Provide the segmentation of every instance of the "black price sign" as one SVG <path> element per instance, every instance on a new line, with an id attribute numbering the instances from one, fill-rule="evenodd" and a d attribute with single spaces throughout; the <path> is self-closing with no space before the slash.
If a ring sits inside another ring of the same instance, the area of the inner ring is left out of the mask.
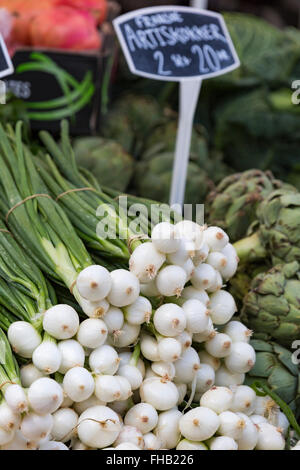
<path id="1" fill-rule="evenodd" d="M 0 78 L 4 77 L 13 73 L 14 69 L 6 46 L 2 36 L 0 33 Z"/>
<path id="2" fill-rule="evenodd" d="M 120 16 L 113 22 L 123 50 L 132 73 L 150 78 L 171 81 L 178 81 L 204 79 L 227 73 L 239 67 L 240 63 L 225 23 L 221 15 L 213 12 L 191 8 L 173 6 L 175 7 L 153 7 L 142 9 Z"/>

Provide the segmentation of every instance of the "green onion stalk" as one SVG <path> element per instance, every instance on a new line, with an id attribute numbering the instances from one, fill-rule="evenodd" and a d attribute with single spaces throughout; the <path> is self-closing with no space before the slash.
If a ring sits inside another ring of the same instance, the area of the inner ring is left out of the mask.
<path id="1" fill-rule="evenodd" d="M 0 393 L 1 397 L 0 412 L 1 413 L 3 407 L 9 407 L 11 412 L 6 424 L 3 420 L 4 417 L 7 413 L 2 414 L 1 431 L 1 439 L 2 445 L 6 440 L 8 442 L 13 439 L 14 435 L 20 424 L 21 419 L 20 414 L 28 411 L 28 402 L 25 392 L 22 387 L 21 383 L 19 367 L 15 357 L 14 356 L 7 338 L 4 332 L 0 328 Z"/>
<path id="2" fill-rule="evenodd" d="M 0 211 L 6 219 L 10 230 L 27 252 L 33 261 L 46 275 L 57 282 L 62 283 L 70 289 L 78 302 L 82 301 L 76 286 L 76 280 L 80 272 L 93 264 L 92 260 L 83 243 L 77 235 L 69 219 L 61 207 L 51 196 L 47 187 L 37 171 L 33 161 L 28 152 L 24 152 L 24 148 L 22 140 L 22 124 L 18 122 L 15 133 L 10 127 L 8 133 L 0 126 Z"/>
<path id="3" fill-rule="evenodd" d="M 99 186 L 95 187 L 78 168 L 69 137 L 69 130 L 67 121 L 63 121 L 61 131 L 61 141 L 58 145 L 48 132 L 42 131 L 40 137 L 50 155 L 44 156 L 44 164 L 37 160 L 36 164 L 43 179 L 54 197 L 58 198 L 59 203 L 63 208 L 76 228 L 78 233 L 89 249 L 96 251 L 107 257 L 127 261 L 130 255 L 128 243 L 136 238 L 136 234 L 128 226 L 125 211 L 117 212 L 118 203 L 104 193 Z M 141 242 L 135 240 L 136 246 Z M 101 232 L 99 228 L 102 221 Z"/>
<path id="4" fill-rule="evenodd" d="M 45 278 L 40 270 L 36 265 L 26 254 L 16 241 L 3 222 L 0 221 L 0 326 L 9 334 L 14 351 L 24 357 L 30 358 L 34 350 L 41 342 L 41 336 L 43 333 L 43 317 L 45 312 L 50 308 L 57 303 L 54 290 Z M 27 341 L 30 337 L 33 343 Z M 48 335 L 44 334 L 44 339 Z"/>

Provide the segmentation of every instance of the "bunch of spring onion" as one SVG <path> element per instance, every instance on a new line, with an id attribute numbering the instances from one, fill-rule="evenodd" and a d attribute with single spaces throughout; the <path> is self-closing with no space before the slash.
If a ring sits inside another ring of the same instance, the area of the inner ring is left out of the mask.
<path id="1" fill-rule="evenodd" d="M 99 252 L 106 256 L 128 261 L 130 255 L 128 245 L 139 246 L 139 241 L 132 242 L 137 235 L 151 235 L 152 224 L 167 220 L 170 216 L 170 211 L 168 205 L 158 205 L 152 201 L 141 200 L 127 195 L 128 203 L 134 212 L 134 203 L 139 216 L 139 223 L 137 227 L 131 228 L 128 224 L 138 215 L 133 212 L 126 214 L 126 210 L 119 203 L 119 194 L 110 190 L 103 190 L 98 183 L 88 171 L 78 168 L 69 137 L 69 127 L 67 121 L 62 121 L 61 130 L 61 142 L 57 143 L 48 132 L 42 131 L 40 135 L 41 139 L 52 158 L 48 155 L 43 155 L 36 163 L 38 169 L 53 196 L 56 197 L 74 225 L 78 233 L 89 249 Z M 118 238 L 108 238 L 104 241 L 96 228 L 105 218 L 107 233 L 117 234 Z M 171 212 L 172 220 L 181 218 L 179 214 Z M 151 223 L 148 216 L 151 212 Z"/>
<path id="2" fill-rule="evenodd" d="M 64 450 L 67 443 L 74 450 L 114 448 L 118 450 L 193 449 L 204 450 L 283 449 L 289 421 L 270 397 L 257 397 L 253 389 L 243 385 L 245 373 L 255 364 L 255 354 L 249 343 L 251 332 L 241 323 L 232 319 L 236 309 L 233 298 L 223 288 L 223 283 L 232 276 L 237 266 L 236 255 L 225 234 L 221 229 L 213 227 L 206 229 L 190 222 L 182 222 L 174 226 L 163 223 L 153 229 L 152 240 L 135 249 L 130 260 L 130 271 L 115 270 L 108 274 L 99 266 L 88 267 L 77 277 L 77 288 L 81 296 L 90 302 L 97 302 L 104 296 L 109 308 L 100 318 L 90 317 L 80 323 L 79 318 L 68 316 L 67 306 L 58 305 L 46 310 L 43 319 L 43 329 L 56 340 L 62 363 L 53 378 L 37 376 L 45 373 L 30 363 L 20 369 L 23 387 L 29 387 L 28 398 L 50 380 L 49 389 L 57 383 L 63 390 L 58 408 L 52 412 L 53 424 L 40 448 L 58 445 Z M 153 310 L 151 302 L 153 296 L 161 296 L 161 306 Z M 44 413 L 44 408 L 35 404 L 35 413 Z M 95 273 L 98 277 L 98 286 L 91 285 L 91 278 L 95 280 Z M 68 326 L 62 335 L 61 324 Z"/>

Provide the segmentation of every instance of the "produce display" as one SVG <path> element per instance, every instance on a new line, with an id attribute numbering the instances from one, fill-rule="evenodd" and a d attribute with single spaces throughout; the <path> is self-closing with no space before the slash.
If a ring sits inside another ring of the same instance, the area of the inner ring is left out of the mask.
<path id="1" fill-rule="evenodd" d="M 21 73 L 51 71 L 63 94 L 45 99 L 39 96 L 28 103 L 9 92 L 0 113 L 0 450 L 100 450 L 127 451 L 300 450 L 300 248 L 299 111 L 291 102 L 291 84 L 300 71 L 300 32 L 294 28 L 279 29 L 247 14 L 233 13 L 223 15 L 242 65 L 231 73 L 204 81 L 192 133 L 185 196 L 185 204 L 204 204 L 205 218 L 189 217 L 169 205 L 178 123 L 178 84 L 132 77 L 122 58 L 115 64 L 116 56 L 104 47 L 112 39 L 111 2 L 104 0 L 0 0 L 0 30 L 12 58 L 17 50 L 31 53 L 16 68 L 11 91 L 16 87 Z M 83 55 L 82 80 L 50 55 L 71 51 L 72 61 Z M 78 111 L 88 99 L 95 108 L 82 127 L 78 126 Z M 101 55 L 101 61 L 92 72 L 90 58 Z M 111 102 L 106 93 L 112 87 Z M 56 124 L 51 128 L 51 115 Z"/>

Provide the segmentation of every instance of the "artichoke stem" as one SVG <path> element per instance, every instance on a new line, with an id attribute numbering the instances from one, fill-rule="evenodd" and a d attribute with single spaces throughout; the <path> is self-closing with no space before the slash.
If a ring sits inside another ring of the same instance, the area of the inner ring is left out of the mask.
<path id="1" fill-rule="evenodd" d="M 254 233 L 254 234 L 235 243 L 234 246 L 237 252 L 239 258 L 242 262 L 246 260 L 253 261 L 263 259 L 267 257 L 267 253 L 265 249 L 261 244 L 258 232 Z"/>

